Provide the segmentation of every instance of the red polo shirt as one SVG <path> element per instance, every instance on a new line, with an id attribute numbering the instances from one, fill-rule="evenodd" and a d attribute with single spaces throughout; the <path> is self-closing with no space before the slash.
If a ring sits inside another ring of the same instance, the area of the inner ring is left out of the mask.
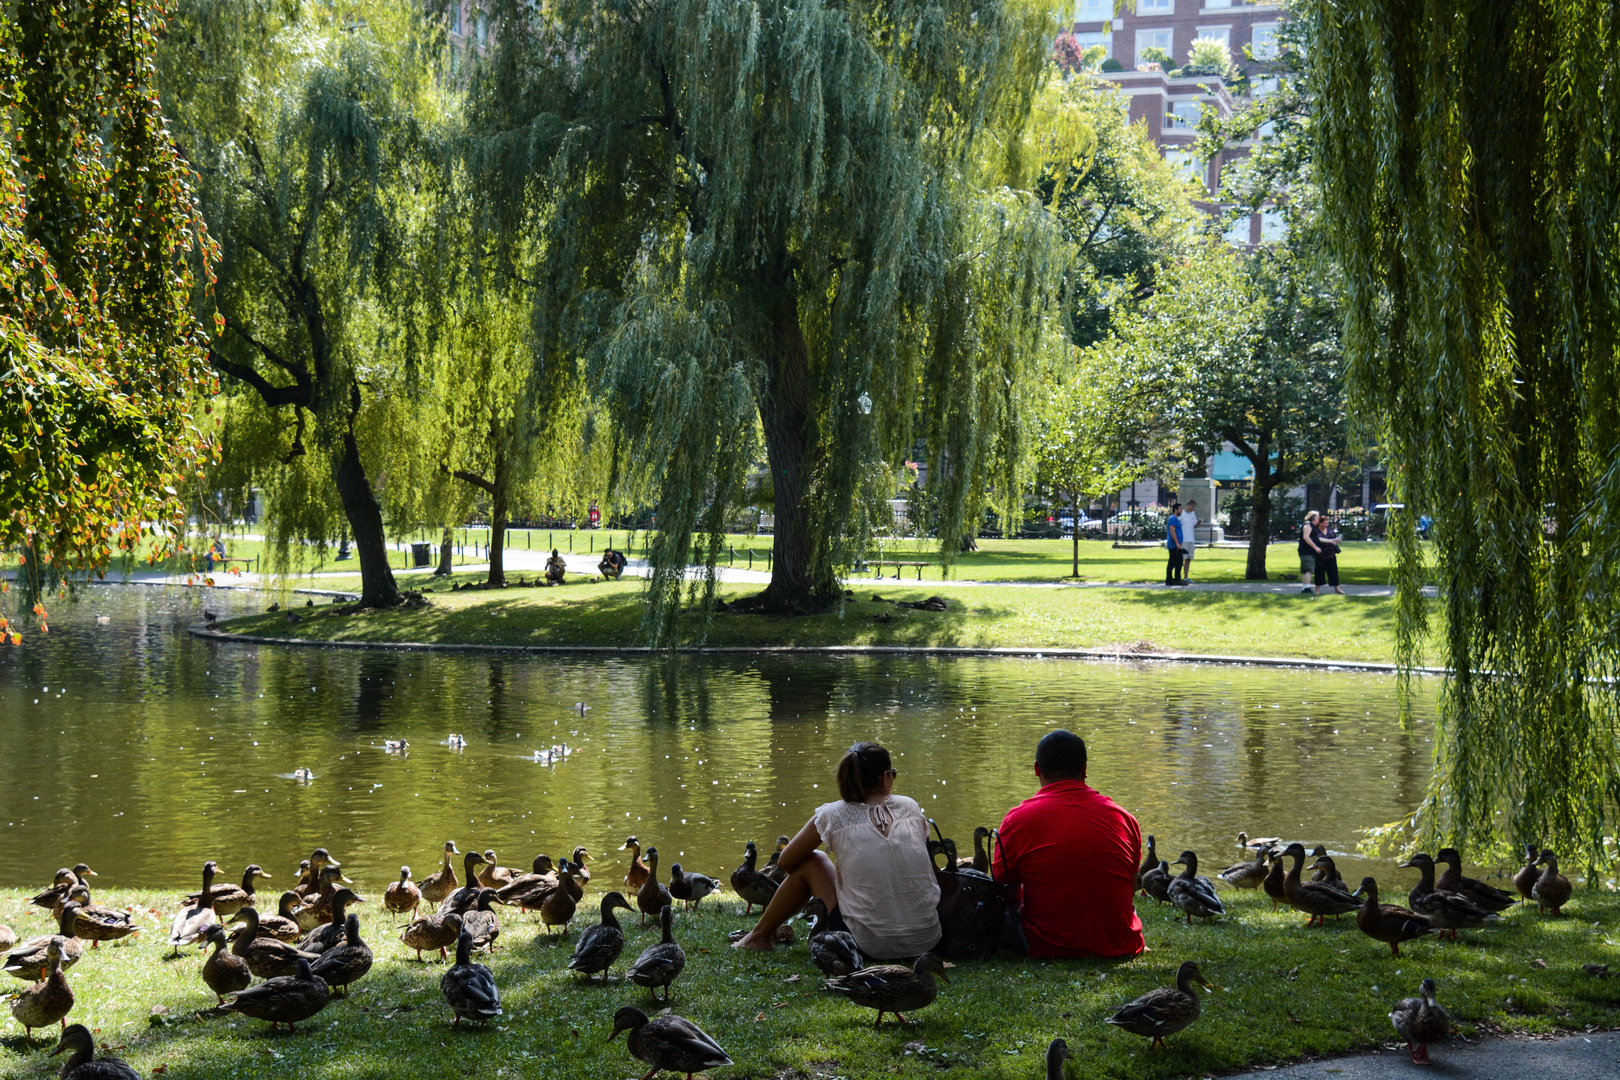
<path id="1" fill-rule="evenodd" d="M 1080 780 L 1058 780 L 1043 786 L 1036 794 L 1010 810 L 1001 825 L 993 877 L 1014 884 L 1014 902 L 1022 902 L 1022 922 L 1032 957 L 1133 956 L 1144 950 L 1143 927 L 1133 903 L 1140 852 L 1140 832 L 1136 818 Z"/>

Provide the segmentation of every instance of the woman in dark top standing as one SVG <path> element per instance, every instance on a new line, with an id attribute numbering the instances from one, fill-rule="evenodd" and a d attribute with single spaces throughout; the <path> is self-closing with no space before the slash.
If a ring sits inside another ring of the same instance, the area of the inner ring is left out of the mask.
<path id="1" fill-rule="evenodd" d="M 1324 517 L 1319 520 L 1315 538 L 1318 546 L 1314 576 L 1315 593 L 1319 594 L 1324 583 L 1330 586 L 1334 592 L 1343 595 L 1344 591 L 1340 586 L 1337 558 L 1340 549 L 1338 533 L 1332 521 Z"/>
<path id="2" fill-rule="evenodd" d="M 1316 535 L 1320 514 L 1313 510 L 1308 513 L 1301 528 L 1298 549 L 1301 567 L 1301 595 L 1314 595 L 1312 584 L 1321 550 Z"/>

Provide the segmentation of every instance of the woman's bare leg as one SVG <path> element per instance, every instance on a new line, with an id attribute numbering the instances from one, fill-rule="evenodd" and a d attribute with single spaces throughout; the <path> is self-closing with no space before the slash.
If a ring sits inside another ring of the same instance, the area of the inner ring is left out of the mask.
<path id="1" fill-rule="evenodd" d="M 772 951 L 775 931 L 802 909 L 812 895 L 822 900 L 830 912 L 837 907 L 834 864 L 824 852 L 814 851 L 786 877 L 773 896 L 755 927 L 736 943 L 732 947 L 762 951 Z"/>

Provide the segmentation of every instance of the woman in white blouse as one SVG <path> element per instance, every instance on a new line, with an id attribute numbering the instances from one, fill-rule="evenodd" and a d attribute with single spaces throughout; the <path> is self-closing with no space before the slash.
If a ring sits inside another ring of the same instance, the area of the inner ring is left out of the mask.
<path id="1" fill-rule="evenodd" d="M 821 805 L 780 855 L 778 866 L 788 874 L 758 922 L 734 947 L 769 951 L 775 930 L 799 911 L 813 894 L 828 907 L 831 928 L 851 931 L 865 958 L 880 960 L 918 956 L 938 943 L 941 933 L 937 915 L 939 888 L 927 847 L 928 823 L 915 800 L 892 794 L 897 774 L 887 750 L 877 743 L 864 742 L 853 745 L 840 760 L 836 775 L 842 800 Z M 831 856 L 817 850 L 824 842 Z"/>

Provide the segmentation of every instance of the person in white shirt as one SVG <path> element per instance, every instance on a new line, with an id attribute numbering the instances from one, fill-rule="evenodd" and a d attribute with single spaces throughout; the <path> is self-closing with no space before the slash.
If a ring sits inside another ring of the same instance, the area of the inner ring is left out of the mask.
<path id="1" fill-rule="evenodd" d="M 1196 528 L 1199 522 L 1195 501 L 1189 500 L 1179 516 L 1182 524 L 1183 556 L 1184 561 L 1182 575 L 1183 582 L 1190 580 L 1191 567 L 1196 548 Z"/>

